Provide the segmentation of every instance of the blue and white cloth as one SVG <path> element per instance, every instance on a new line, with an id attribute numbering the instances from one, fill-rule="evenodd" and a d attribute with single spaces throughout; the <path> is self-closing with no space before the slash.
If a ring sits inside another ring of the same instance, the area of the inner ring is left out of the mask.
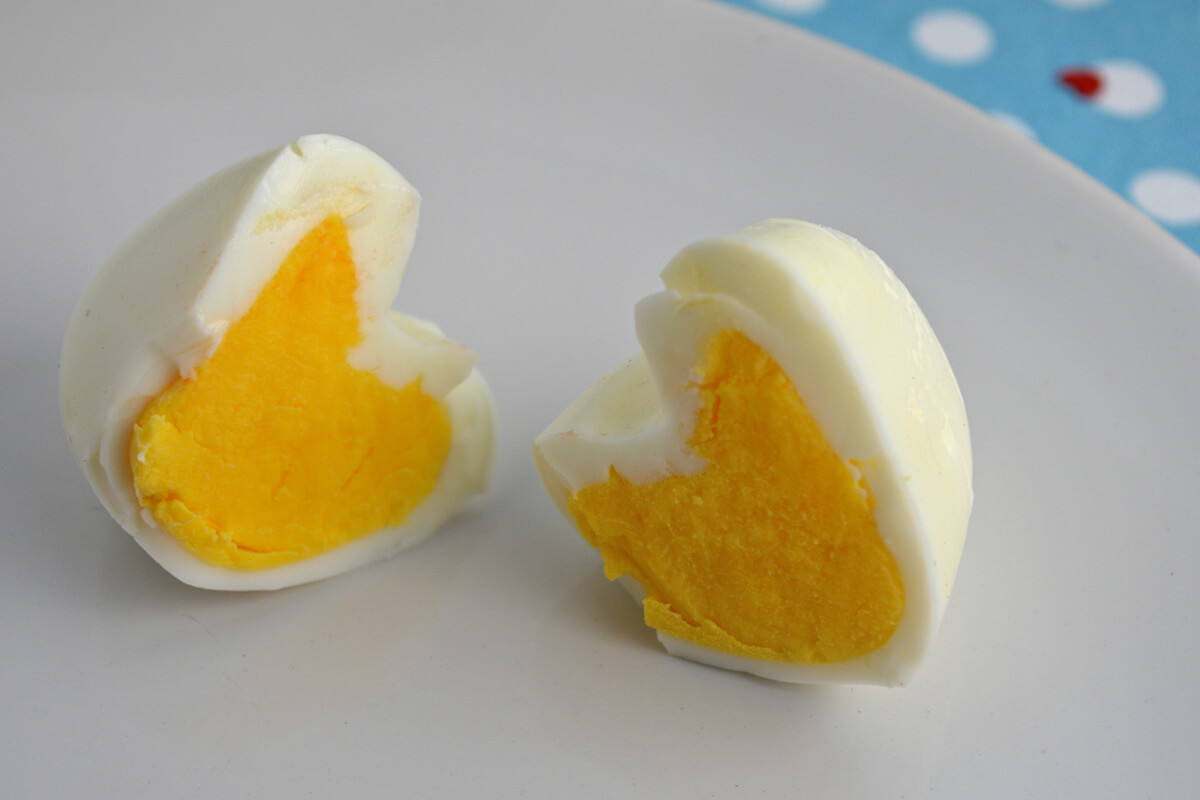
<path id="1" fill-rule="evenodd" d="M 940 87 L 1011 124 L 1087 172 L 1135 204 L 1194 250 L 1200 253 L 1200 0 L 725 0 L 796 25 L 880 59 Z"/>

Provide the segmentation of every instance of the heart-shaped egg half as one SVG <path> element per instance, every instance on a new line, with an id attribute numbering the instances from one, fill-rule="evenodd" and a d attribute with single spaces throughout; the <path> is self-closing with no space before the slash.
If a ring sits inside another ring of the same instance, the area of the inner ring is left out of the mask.
<path id="1" fill-rule="evenodd" d="M 643 605 L 644 618 L 671 654 L 784 682 L 905 684 L 923 659 L 939 624 L 957 569 L 972 503 L 971 452 L 963 400 L 943 349 L 910 294 L 878 256 L 845 234 L 801 221 L 772 220 L 683 249 L 662 273 L 666 290 L 643 299 L 635 308 L 642 353 L 601 380 L 566 409 L 535 441 L 534 458 L 548 493 L 603 558 L 607 577 L 620 580 Z"/>
<path id="2" fill-rule="evenodd" d="M 60 392 L 64 425 L 73 451 L 98 498 L 116 521 L 160 564 L 185 583 L 212 589 L 273 589 L 319 579 L 380 559 L 429 535 L 465 500 L 486 488 L 493 448 L 492 401 L 471 352 L 445 338 L 436 326 L 389 310 L 416 235 L 419 195 L 388 163 L 361 145 L 332 135 L 314 135 L 232 166 L 186 192 L 133 234 L 95 275 L 70 322 L 60 361 Z"/>

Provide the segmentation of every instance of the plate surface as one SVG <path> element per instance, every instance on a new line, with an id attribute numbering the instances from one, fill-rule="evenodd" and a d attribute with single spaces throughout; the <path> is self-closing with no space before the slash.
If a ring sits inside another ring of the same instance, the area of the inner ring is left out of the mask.
<path id="1" fill-rule="evenodd" d="M 985 115 L 880 65 L 781 25 L 720 5 L 692 2 L 530 2 L 474 6 L 343 3 L 190 4 L 186 13 L 134 2 L 82 8 L 64 22 L 50 7 L 28 6 L 0 31 L 3 71 L 25 82 L 3 86 L 4 289 L 0 294 L 0 468 L 3 721 L 0 725 L 0 773 L 14 796 L 726 797 L 731 796 L 1184 796 L 1200 779 L 1193 749 L 1200 736 L 1200 538 L 1200 424 L 1200 263 L 1188 250 L 1099 185 Z M 593 555 L 545 497 L 529 460 L 531 438 L 588 384 L 635 350 L 631 305 L 658 287 L 657 273 L 680 245 L 773 215 L 806 218 L 845 230 L 882 254 L 922 305 L 956 369 L 973 427 L 977 501 L 957 586 L 932 656 L 912 686 L 901 690 L 778 685 L 666 657 L 620 588 L 605 582 Z M 55 360 L 69 313 L 96 265 L 149 213 L 190 184 L 236 159 L 318 130 L 354 137 L 390 160 L 424 193 L 423 226 L 397 306 L 433 320 L 479 353 L 500 405 L 501 444 L 494 490 L 430 541 L 395 559 L 315 585 L 270 594 L 210 594 L 175 583 L 105 516 L 70 457 L 57 416 Z"/>

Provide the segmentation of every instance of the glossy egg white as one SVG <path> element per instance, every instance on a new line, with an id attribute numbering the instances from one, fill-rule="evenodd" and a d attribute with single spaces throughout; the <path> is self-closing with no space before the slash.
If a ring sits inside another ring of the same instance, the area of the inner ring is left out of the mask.
<path id="1" fill-rule="evenodd" d="M 871 489 L 878 532 L 898 564 L 905 587 L 905 609 L 894 635 L 879 649 L 849 661 L 811 665 L 758 660 L 719 652 L 660 633 L 658 638 L 672 655 L 786 682 L 902 685 L 910 680 L 928 652 L 946 606 L 960 558 L 973 499 L 971 446 L 963 398 L 941 345 L 911 295 L 879 257 L 851 237 L 822 226 L 790 220 L 769 220 L 724 237 L 698 242 L 681 251 L 661 274 L 666 288 L 636 305 L 636 330 L 643 352 L 608 375 L 571 404 L 534 442 L 534 459 L 546 490 L 567 517 L 567 496 L 606 479 L 611 465 L 634 483 L 648 483 L 673 474 L 696 474 L 706 463 L 687 445 L 701 403 L 695 371 L 710 337 L 723 329 L 736 328 L 768 352 L 789 377 L 836 453 Z M 645 593 L 626 575 L 621 581 L 639 602 Z"/>
<path id="2" fill-rule="evenodd" d="M 476 354 L 444 337 L 435 325 L 390 310 L 417 230 L 419 195 L 388 163 L 365 147 L 334 135 L 313 135 L 231 166 L 189 190 L 135 232 L 96 273 L 72 317 L 59 362 L 62 418 L 72 450 L 95 493 L 113 518 L 159 563 L 183 582 L 204 588 L 233 590 L 274 589 L 328 577 L 385 557 L 430 535 L 462 502 L 486 488 L 492 464 L 494 410 L 488 387 L 475 367 Z M 179 376 L 189 377 L 216 349 L 228 327 L 246 313 L 293 247 L 317 224 L 335 212 L 344 218 L 358 273 L 357 303 L 363 340 L 348 356 L 352 366 L 375 372 L 387 385 L 400 389 L 420 376 L 423 391 L 443 402 L 453 428 L 450 451 L 434 490 L 399 527 L 382 530 L 305 561 L 254 571 L 228 569 L 203 562 L 163 531 L 137 501 L 127 460 L 131 425 L 146 404 Z"/>

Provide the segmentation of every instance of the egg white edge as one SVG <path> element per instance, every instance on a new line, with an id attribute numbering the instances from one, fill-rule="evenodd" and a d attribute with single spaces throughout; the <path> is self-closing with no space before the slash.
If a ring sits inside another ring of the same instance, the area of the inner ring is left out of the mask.
<path id="1" fill-rule="evenodd" d="M 183 582 L 203 588 L 234 590 L 274 589 L 327 577 L 390 555 L 429 536 L 465 499 L 484 490 L 490 477 L 494 439 L 494 402 L 486 384 L 475 368 L 476 354 L 449 340 L 432 324 L 390 311 L 417 231 L 419 195 L 387 162 L 360 144 L 321 133 L 240 162 L 193 187 L 136 231 L 96 273 L 73 315 L 64 342 L 60 364 L 60 400 L 69 443 L 95 493 L 110 514 L 160 564 Z M 350 365 L 375 372 L 386 384 L 400 389 L 420 377 L 423 391 L 444 403 L 452 426 L 452 444 L 435 488 L 400 526 L 383 529 L 329 552 L 292 564 L 251 571 L 218 567 L 202 561 L 162 530 L 136 501 L 127 453 L 131 425 L 145 404 L 179 376 L 188 376 L 216 350 L 226 329 L 248 310 L 289 252 L 311 228 L 335 212 L 344 218 L 359 281 L 356 297 L 364 340 L 348 355 Z"/>
<path id="2" fill-rule="evenodd" d="M 904 287 L 879 257 L 850 237 L 822 226 L 788 220 L 770 220 L 730 235 L 685 247 L 662 273 L 667 290 L 641 300 L 635 311 L 641 354 L 608 375 L 579 397 L 535 439 L 534 460 L 546 489 L 566 517 L 568 494 L 606 479 L 610 464 L 635 482 L 649 482 L 671 474 L 695 474 L 704 464 L 687 446 L 700 402 L 694 371 L 712 334 L 734 327 L 764 348 L 788 375 L 841 459 L 858 462 L 873 496 L 879 534 L 897 561 L 905 584 L 906 606 L 898 629 L 883 647 L 850 661 L 811 665 L 764 661 L 727 654 L 659 633 L 658 638 L 674 656 L 787 682 L 900 685 L 909 682 L 928 651 L 952 588 L 972 504 L 970 439 L 962 397 L 944 353 L 926 319 Z M 640 603 L 642 590 L 628 575 L 620 581 Z"/>

